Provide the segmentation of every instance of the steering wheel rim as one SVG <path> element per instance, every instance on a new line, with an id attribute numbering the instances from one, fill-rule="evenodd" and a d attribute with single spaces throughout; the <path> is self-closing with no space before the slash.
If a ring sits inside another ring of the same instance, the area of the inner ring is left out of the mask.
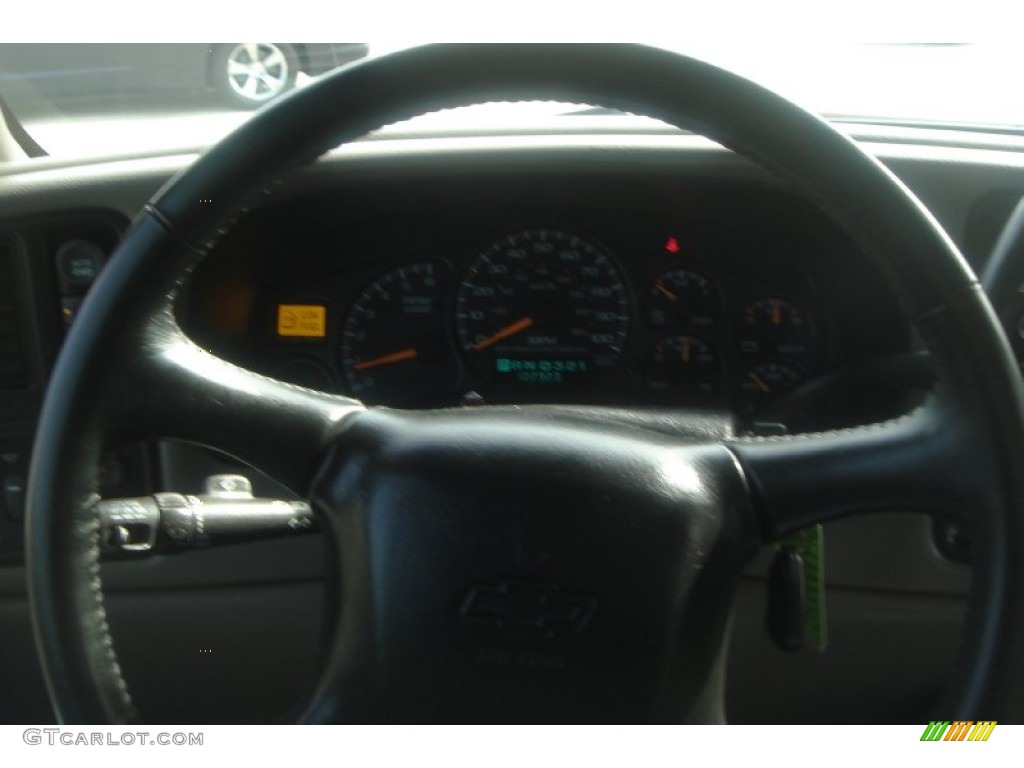
<path id="1" fill-rule="evenodd" d="M 1024 456 L 1024 399 L 1013 355 L 971 271 L 936 221 L 891 173 L 828 124 L 753 83 L 699 61 L 636 45 L 431 46 L 345 67 L 259 113 L 163 189 L 138 217 L 86 301 L 59 358 L 43 408 L 29 480 L 26 546 L 31 612 L 48 688 L 62 722 L 126 722 L 136 717 L 107 629 L 99 580 L 95 475 L 101 441 L 149 434 L 207 442 L 271 471 L 276 478 L 337 508 L 346 467 L 368 465 L 389 452 L 393 433 L 427 434 L 420 442 L 436 446 L 440 436 L 414 417 L 365 412 L 360 403 L 275 382 L 221 361 L 187 341 L 174 319 L 173 301 L 182 282 L 237 217 L 288 172 L 377 127 L 430 111 L 488 100 L 550 99 L 580 101 L 649 115 L 708 136 L 765 166 L 816 203 L 854 238 L 891 284 L 936 361 L 940 381 L 927 405 L 894 422 L 832 433 L 788 438 L 722 440 L 711 457 L 689 447 L 682 461 L 724 497 L 746 496 L 736 503 L 764 542 L 815 521 L 884 507 L 951 513 L 970 507 L 977 550 L 966 638 L 942 716 L 1024 721 L 1024 658 L 1013 652 L 1024 638 L 1022 606 L 1013 600 L 1013 585 L 1024 582 L 1024 529 L 1017 513 L 1024 501 L 1024 483 L 1015 470 Z M 339 701 L 339 679 L 353 685 L 353 663 L 336 655 L 305 719 L 337 721 L 361 716 Z M 649 711 L 689 720 L 720 719 L 720 701 L 702 705 L 703 688 L 683 703 Z M 700 684 L 713 687 L 715 663 L 708 661 Z M 740 536 L 732 548 L 748 552 L 751 541 Z M 369 717 L 390 717 L 389 711 L 368 707 Z M 538 412 L 537 424 L 558 420 L 548 412 Z M 469 427 L 482 433 L 495 425 L 486 421 Z M 337 636 L 344 642 L 351 625 L 338 625 Z M 815 462 L 815 479 L 806 478 L 808 461 Z"/>

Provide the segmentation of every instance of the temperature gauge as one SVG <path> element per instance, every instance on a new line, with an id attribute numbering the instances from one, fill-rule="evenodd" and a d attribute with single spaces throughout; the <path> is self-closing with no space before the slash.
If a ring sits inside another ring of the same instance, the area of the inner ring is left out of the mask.
<path id="1" fill-rule="evenodd" d="M 721 368 L 713 347 L 701 339 L 687 335 L 666 337 L 656 343 L 649 351 L 643 363 L 643 372 L 648 386 L 656 392 L 707 399 L 711 398 L 719 392 L 721 384 Z"/>

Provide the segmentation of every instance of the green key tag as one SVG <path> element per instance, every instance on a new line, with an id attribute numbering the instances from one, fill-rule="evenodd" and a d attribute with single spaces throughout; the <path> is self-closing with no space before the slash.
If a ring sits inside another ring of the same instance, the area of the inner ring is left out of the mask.
<path id="1" fill-rule="evenodd" d="M 827 624 L 825 599 L 823 527 L 819 524 L 799 531 L 778 542 L 779 546 L 791 548 L 799 554 L 803 563 L 804 577 L 806 588 L 806 608 L 804 616 L 804 632 L 807 642 L 820 652 L 824 652 L 827 647 Z"/>

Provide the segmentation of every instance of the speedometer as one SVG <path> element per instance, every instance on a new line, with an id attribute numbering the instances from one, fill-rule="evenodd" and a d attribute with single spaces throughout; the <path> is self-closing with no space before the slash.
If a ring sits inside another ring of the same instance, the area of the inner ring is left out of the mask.
<path id="1" fill-rule="evenodd" d="M 459 343 L 474 369 L 491 383 L 515 386 L 558 388 L 597 375 L 618 365 L 629 329 L 630 302 L 625 283 L 611 256 L 595 243 L 565 231 L 544 228 L 522 231 L 505 237 L 486 248 L 470 266 L 456 298 L 456 324 Z"/>

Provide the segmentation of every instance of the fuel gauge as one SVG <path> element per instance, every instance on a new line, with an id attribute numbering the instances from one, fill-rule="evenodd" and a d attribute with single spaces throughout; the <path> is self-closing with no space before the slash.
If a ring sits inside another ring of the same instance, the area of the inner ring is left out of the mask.
<path id="1" fill-rule="evenodd" d="M 713 329 L 717 326 L 721 312 L 721 306 L 716 286 L 707 278 L 692 269 L 674 269 L 660 275 L 649 287 L 647 301 L 647 317 L 651 325 L 657 328 L 672 328 Z"/>

